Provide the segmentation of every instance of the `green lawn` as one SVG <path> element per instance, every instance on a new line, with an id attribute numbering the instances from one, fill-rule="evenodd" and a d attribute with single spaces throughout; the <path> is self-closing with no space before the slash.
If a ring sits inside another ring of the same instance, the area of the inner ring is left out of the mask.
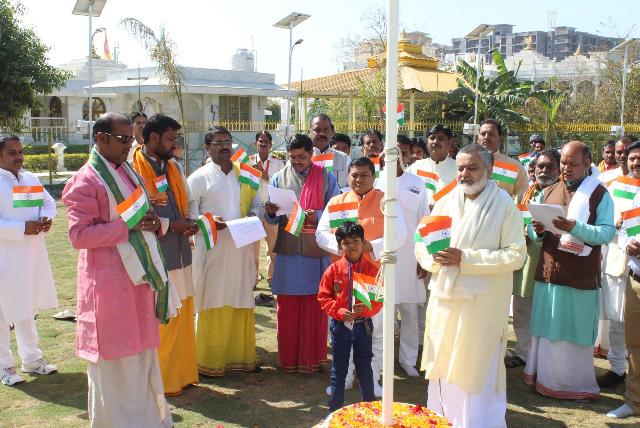
<path id="1" fill-rule="evenodd" d="M 277 346 L 275 334 L 275 309 L 258 307 L 256 313 L 258 353 L 264 363 L 262 372 L 254 374 L 233 373 L 220 378 L 202 378 L 199 386 L 189 389 L 180 396 L 169 399 L 175 423 L 179 427 L 205 426 L 218 427 L 312 427 L 327 413 L 325 389 L 328 383 L 328 374 L 300 375 L 285 374 L 277 369 Z M 84 362 L 74 356 L 75 323 L 52 320 L 51 315 L 58 310 L 41 312 L 37 323 L 45 356 L 60 368 L 59 374 L 43 377 L 27 376 L 27 382 L 12 388 L 0 385 L 0 427 L 75 427 L 86 426 L 88 422 L 86 407 L 87 388 Z M 639 426 L 640 418 L 628 419 L 622 422 L 614 422 L 603 416 L 606 411 L 622 404 L 621 394 L 625 388 L 620 387 L 613 391 L 604 391 L 600 399 L 589 405 L 553 400 L 539 396 L 522 382 L 522 368 L 508 370 L 508 425 L 514 427 L 598 427 Z M 67 238 L 65 209 L 59 206 L 58 217 L 47 239 L 50 259 L 57 287 L 60 309 L 75 307 L 75 277 L 76 255 Z M 426 380 L 407 378 L 402 370 L 396 365 L 395 397 L 399 401 L 426 404 Z M 359 399 L 355 389 L 346 394 L 347 403 Z M 606 360 L 596 360 L 598 368 L 608 367 Z M 258 291 L 267 291 L 267 286 L 263 281 Z"/>

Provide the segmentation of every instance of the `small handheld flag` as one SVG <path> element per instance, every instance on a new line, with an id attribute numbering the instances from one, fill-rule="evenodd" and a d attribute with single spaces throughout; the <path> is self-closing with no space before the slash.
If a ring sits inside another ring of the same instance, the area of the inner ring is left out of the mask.
<path id="1" fill-rule="evenodd" d="M 640 234 L 640 207 L 625 211 L 620 214 L 623 220 L 622 228 L 626 230 L 627 235 L 630 237 Z"/>
<path id="2" fill-rule="evenodd" d="M 615 197 L 629 200 L 633 200 L 635 196 L 640 188 L 640 179 L 635 179 L 631 177 L 620 176 L 611 184 L 612 190 L 613 188 L 612 195 Z"/>
<path id="3" fill-rule="evenodd" d="M 531 224 L 532 218 L 531 214 L 530 213 L 526 204 L 517 204 L 517 206 L 520 211 L 525 225 Z"/>
<path id="4" fill-rule="evenodd" d="M 217 231 L 214 219 L 210 212 L 206 212 L 198 218 L 196 222 L 203 236 L 205 247 L 208 250 L 212 249 L 217 243 Z"/>
<path id="5" fill-rule="evenodd" d="M 425 183 L 425 187 L 433 193 L 435 193 L 437 188 L 437 184 L 439 180 L 439 177 L 437 173 L 417 169 L 417 175 L 423 179 Z"/>
<path id="6" fill-rule="evenodd" d="M 345 202 L 347 203 L 336 204 L 330 205 L 327 207 L 329 215 L 330 224 L 330 228 L 334 229 L 338 227 L 343 223 L 349 221 L 356 223 L 358 222 L 358 202 Z"/>
<path id="7" fill-rule="evenodd" d="M 44 188 L 41 184 L 40 186 L 13 186 L 13 208 L 38 207 L 42 207 L 44 204 Z"/>
<path id="8" fill-rule="evenodd" d="M 329 153 L 327 154 L 323 154 L 312 156 L 312 162 L 317 164 L 323 167 L 329 171 L 329 172 L 333 172 L 333 165 L 334 155 L 333 153 Z"/>
<path id="9" fill-rule="evenodd" d="M 231 156 L 231 161 L 234 162 L 239 162 L 242 164 L 250 164 L 250 159 L 246 152 L 241 148 L 237 148 L 239 149 Z"/>
<path id="10" fill-rule="evenodd" d="M 157 190 L 160 193 L 166 192 L 168 189 L 168 182 L 166 176 L 167 175 L 162 175 L 153 179 Z"/>
<path id="11" fill-rule="evenodd" d="M 405 123 L 404 114 L 404 104 L 402 103 L 398 103 L 397 108 L 397 122 L 399 126 L 401 126 Z M 386 115 L 387 109 L 385 104 L 383 111 Z"/>
<path id="12" fill-rule="evenodd" d="M 306 217 L 306 215 L 304 211 L 297 202 L 294 202 L 294 207 L 292 212 L 289 216 L 288 224 L 285 227 L 285 231 L 295 236 L 299 236 L 304 222 Z"/>
<path id="13" fill-rule="evenodd" d="M 132 229 L 144 216 L 149 210 L 149 204 L 142 186 L 138 186 L 131 195 L 115 207 L 117 212 L 127 225 L 129 229 Z"/>
<path id="14" fill-rule="evenodd" d="M 375 178 L 378 178 L 380 173 L 381 167 L 381 158 L 379 157 L 373 157 L 369 159 L 373 162 L 375 171 Z"/>
<path id="15" fill-rule="evenodd" d="M 499 161 L 495 161 L 494 164 L 491 179 L 508 184 L 515 184 L 516 182 L 519 167 L 508 163 Z"/>
<path id="16" fill-rule="evenodd" d="M 414 240 L 419 242 L 420 240 L 425 243 L 428 253 L 432 255 L 440 251 L 450 247 L 452 220 L 450 216 L 428 216 L 423 218 L 418 226 L 415 238 Z"/>
<path id="17" fill-rule="evenodd" d="M 518 159 L 523 166 L 525 167 L 530 163 L 531 159 L 531 153 L 527 152 L 529 153 L 525 153 L 518 155 Z"/>
<path id="18" fill-rule="evenodd" d="M 258 170 L 249 165 L 244 163 L 240 163 L 240 175 L 239 179 L 241 183 L 246 184 L 256 190 L 258 189 L 260 184 L 260 180 L 262 173 Z"/>

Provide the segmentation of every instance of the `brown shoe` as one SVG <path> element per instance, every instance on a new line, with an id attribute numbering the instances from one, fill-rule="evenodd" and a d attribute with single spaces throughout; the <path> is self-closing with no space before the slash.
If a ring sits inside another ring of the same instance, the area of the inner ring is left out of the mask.
<path id="1" fill-rule="evenodd" d="M 612 388 L 624 382 L 626 378 L 626 373 L 619 375 L 609 369 L 604 375 L 598 376 L 596 380 L 599 387 L 604 388 Z"/>

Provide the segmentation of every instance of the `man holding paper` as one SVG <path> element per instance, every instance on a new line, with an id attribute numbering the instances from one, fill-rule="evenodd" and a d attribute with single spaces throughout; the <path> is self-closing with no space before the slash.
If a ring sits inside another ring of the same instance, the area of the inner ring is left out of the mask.
<path id="1" fill-rule="evenodd" d="M 312 162 L 313 146 L 310 137 L 297 133 L 287 145 L 289 163 L 271 179 L 271 186 L 293 191 L 299 200 L 290 215 L 277 215 L 278 206 L 269 202 L 265 204 L 265 221 L 279 226 L 274 250 L 277 255 L 271 291 L 277 296 L 277 325 L 279 364 L 284 371 L 308 373 L 316 372 L 327 359 L 327 318 L 316 298 L 321 277 L 329 264 L 328 254 L 320 249 L 316 243 L 315 234 L 318 220 L 330 199 L 340 193 L 335 176 L 326 169 Z"/>
<path id="2" fill-rule="evenodd" d="M 431 292 L 427 309 L 422 367 L 429 381 L 427 406 L 447 418 L 455 427 L 506 427 L 506 373 L 503 360 L 507 343 L 509 310 L 514 271 L 522 266 L 526 255 L 525 239 L 522 230 L 522 217 L 508 194 L 491 180 L 493 155 L 477 143 L 462 148 L 456 158 L 458 186 L 436 203 L 431 216 L 425 218 L 418 227 L 417 234 L 421 237 L 415 245 L 415 253 L 421 266 L 433 273 L 429 286 Z"/>
<path id="3" fill-rule="evenodd" d="M 167 116 L 153 115 L 142 129 L 143 144 L 135 149 L 132 158 L 132 164 L 135 171 L 142 177 L 155 213 L 160 217 L 161 228 L 159 241 L 170 281 L 170 291 L 180 303 L 181 308 L 169 321 L 166 325 L 160 325 L 160 343 L 158 353 L 165 394 L 176 395 L 181 393 L 185 386 L 198 383 L 198 371 L 196 362 L 192 276 L 191 267 L 192 255 L 189 238 L 198 231 L 198 226 L 189 217 L 189 206 L 186 182 L 178 163 L 173 157 L 180 125 L 176 120 Z"/>
<path id="4" fill-rule="evenodd" d="M 211 160 L 188 177 L 190 193 L 190 217 L 196 219 L 209 213 L 206 218 L 214 220 L 214 224 L 208 226 L 217 230 L 216 240 L 202 234 L 196 234 L 193 262 L 193 273 L 195 309 L 198 314 L 196 336 L 197 361 L 200 373 L 209 376 L 221 376 L 230 370 L 253 371 L 259 368 L 255 345 L 255 329 L 253 288 L 256 276 L 252 244 L 237 248 L 225 221 L 240 219 L 260 213 L 260 201 L 258 191 L 261 173 L 243 161 L 232 162 L 232 136 L 225 127 L 217 126 L 205 134 L 204 147 Z M 234 158 L 239 158 L 237 151 Z"/>
<path id="5" fill-rule="evenodd" d="M 159 218 L 152 212 L 142 182 L 126 160 L 133 140 L 131 123 L 127 117 L 114 113 L 106 113 L 98 118 L 93 128 L 95 145 L 88 161 L 69 181 L 65 187 L 62 199 L 68 209 L 69 235 L 72 245 L 79 250 L 77 277 L 77 331 L 76 352 L 79 357 L 86 360 L 89 384 L 88 411 L 92 427 L 169 427 L 173 425 L 169 407 L 165 400 L 161 373 L 156 349 L 159 345 L 158 321 L 167 323 L 169 315 L 168 278 L 155 232 L 160 228 Z"/>
<path id="6" fill-rule="evenodd" d="M 9 323 L 14 325 L 18 352 L 22 362 L 22 372 L 46 375 L 55 372 L 57 368 L 45 360 L 38 344 L 39 340 L 34 317 L 39 310 L 57 307 L 56 293 L 43 234 L 48 232 L 56 213 L 55 202 L 35 175 L 23 169 L 23 151 L 22 144 L 17 136 L 0 136 L 0 255 L 0 271 L 3 277 L 0 283 L 0 382 L 5 385 L 13 385 L 25 380 L 16 372 L 10 347 L 10 336 Z"/>
<path id="7" fill-rule="evenodd" d="M 594 371 L 593 346 L 597 331 L 599 314 L 600 246 L 609 242 L 615 233 L 613 218 L 613 204 L 610 195 L 597 179 L 587 175 L 590 165 L 589 147 L 579 141 L 570 141 L 561 150 L 561 181 L 544 189 L 541 203 L 562 206 L 567 214 L 553 219 L 552 226 L 562 233 L 557 234 L 546 229 L 545 225 L 537 221 L 534 213 L 532 239 L 542 240 L 542 248 L 535 275 L 531 325 L 531 341 L 525 371 L 525 382 L 535 386 L 540 394 L 559 399 L 590 400 L 597 398 L 599 393 Z"/>

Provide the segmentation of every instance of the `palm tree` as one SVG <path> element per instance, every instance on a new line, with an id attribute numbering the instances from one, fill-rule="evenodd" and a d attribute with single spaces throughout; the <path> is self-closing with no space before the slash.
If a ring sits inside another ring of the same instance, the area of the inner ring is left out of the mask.
<path id="1" fill-rule="evenodd" d="M 566 103 L 568 96 L 568 92 L 563 92 L 552 89 L 542 89 L 532 93 L 532 96 L 544 110 L 544 123 L 545 141 L 550 142 L 556 137 L 556 124 L 560 110 Z"/>
<path id="2" fill-rule="evenodd" d="M 177 100 L 180 112 L 183 129 L 185 154 L 185 162 L 186 174 L 188 175 L 190 171 L 189 160 L 189 148 L 187 126 L 184 113 L 183 95 L 182 91 L 184 76 L 184 70 L 176 61 L 175 43 L 169 37 L 164 27 L 161 27 L 158 35 L 149 27 L 140 21 L 134 18 L 125 18 L 120 21 L 121 25 L 140 42 L 151 58 L 156 62 L 157 72 L 161 79 L 166 81 L 171 95 Z"/>
<path id="3" fill-rule="evenodd" d="M 508 131 L 510 123 L 528 123 L 529 118 L 517 110 L 532 95 L 533 81 L 520 81 L 516 78 L 520 67 L 513 71 L 508 70 L 502 56 L 496 49 L 491 52 L 493 60 L 497 67 L 497 76 L 493 78 L 484 77 L 482 65 L 480 69 L 480 76 L 478 84 L 478 121 L 488 118 L 492 118 L 502 123 Z M 478 75 L 476 68 L 461 59 L 456 68 L 456 72 L 461 76 L 457 79 L 458 87 L 447 95 L 444 108 L 445 118 L 453 120 L 461 120 L 468 121 L 473 119 L 476 79 Z"/>

